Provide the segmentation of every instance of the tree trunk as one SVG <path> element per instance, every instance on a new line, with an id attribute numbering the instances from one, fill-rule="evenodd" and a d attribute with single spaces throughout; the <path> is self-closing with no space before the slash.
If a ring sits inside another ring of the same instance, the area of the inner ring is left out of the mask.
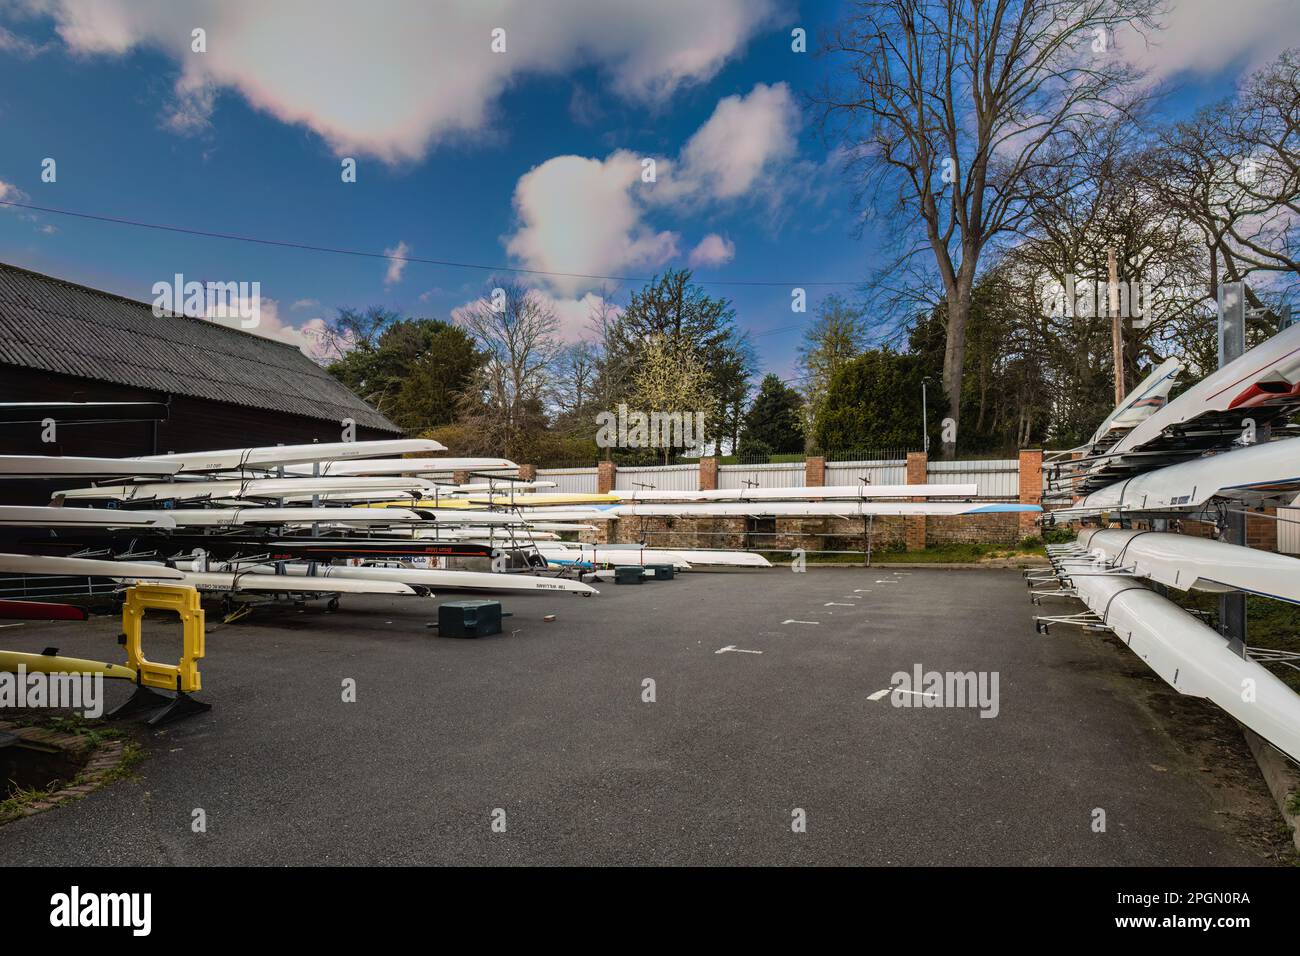
<path id="1" fill-rule="evenodd" d="M 952 460 L 956 454 L 956 441 L 960 424 L 960 407 L 966 343 L 967 324 L 970 307 L 969 283 L 959 278 L 957 288 L 947 296 L 948 316 L 942 383 L 948 398 L 948 417 L 952 423 L 945 422 L 941 432 L 943 459 Z"/>

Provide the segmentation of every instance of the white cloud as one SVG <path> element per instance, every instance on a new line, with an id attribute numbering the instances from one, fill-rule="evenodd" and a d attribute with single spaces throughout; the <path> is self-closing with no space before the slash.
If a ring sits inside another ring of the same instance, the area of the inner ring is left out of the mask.
<path id="1" fill-rule="evenodd" d="M 405 241 L 399 241 L 397 245 L 384 250 L 384 254 L 389 257 L 389 261 L 384 282 L 385 286 L 391 286 L 401 281 L 408 262 L 405 257 L 410 255 L 411 250 Z"/>
<path id="2" fill-rule="evenodd" d="M 644 219 L 652 209 L 698 209 L 701 205 L 761 197 L 775 207 L 787 192 L 803 187 L 806 174 L 794 172 L 800 114 L 786 84 L 756 85 L 747 95 L 722 98 L 709 118 L 686 142 L 678 159 L 656 158 L 656 183 L 642 182 L 642 157 L 621 149 L 602 160 L 572 155 L 554 157 L 529 171 L 517 183 L 513 201 L 520 226 L 507 240 L 507 251 L 529 269 L 577 275 L 547 277 L 543 281 L 561 295 L 570 296 L 600 286 L 601 279 L 580 277 L 623 275 L 626 270 L 656 268 L 678 255 L 679 234 L 651 226 Z M 691 254 L 707 264 L 721 264 L 734 256 L 734 245 L 714 235 Z"/>
<path id="3" fill-rule="evenodd" d="M 595 65 L 615 94 L 636 103 L 660 104 L 682 86 L 709 80 L 772 16 L 776 0 L 655 0 L 572 0 L 558 4 L 521 0 L 439 2 L 393 0 L 380 4 L 311 0 L 51 0 L 19 0 L 29 11 L 53 17 L 59 36 L 74 53 L 119 56 L 139 47 L 160 51 L 180 65 L 179 106 L 169 110 L 168 124 L 188 130 L 205 121 L 216 89 L 233 89 L 253 106 L 287 123 L 300 124 L 318 133 L 338 155 L 368 155 L 391 163 L 420 159 L 434 142 L 450 135 L 482 132 L 491 122 L 496 100 L 509 85 L 527 75 L 564 74 Z M 207 30 L 207 53 L 191 53 L 190 34 L 197 25 Z M 491 30 L 506 29 L 506 53 L 491 52 Z"/>
<path id="4" fill-rule="evenodd" d="M 746 96 L 734 95 L 720 100 L 711 116 L 692 136 L 683 148 L 678 162 L 670 166 L 667 180 L 656 192 L 656 198 L 672 200 L 687 199 L 703 193 L 720 200 L 735 199 L 763 187 L 780 189 L 780 183 L 772 181 L 773 170 L 795 154 L 802 117 L 787 84 L 780 83 L 769 86 L 759 83 Z"/>
<path id="5" fill-rule="evenodd" d="M 711 233 L 703 238 L 690 253 L 689 262 L 692 267 L 715 267 L 726 263 L 734 259 L 735 249 L 734 243 L 715 233 Z"/>
<path id="6" fill-rule="evenodd" d="M 319 301 L 313 298 L 302 298 L 294 301 L 290 307 L 291 311 L 311 308 L 319 306 Z"/>
<path id="7" fill-rule="evenodd" d="M 656 267 L 677 254 L 677 233 L 655 230 L 641 222 L 641 209 L 631 190 L 641 179 L 641 159 L 627 151 L 619 151 L 602 160 L 570 155 L 555 157 L 527 172 L 517 183 L 513 201 L 521 226 L 507 242 L 507 251 L 533 270 L 588 275 L 615 275 L 627 267 Z M 598 284 L 599 280 L 568 276 L 548 277 L 547 282 L 562 294 L 570 295 Z"/>
<path id="8" fill-rule="evenodd" d="M 31 59 L 42 53 L 47 49 L 46 45 L 37 44 L 13 33 L 0 25 L 0 53 L 10 54 L 22 59 Z"/>
<path id="9" fill-rule="evenodd" d="M 209 321 L 289 344 L 299 348 L 303 353 L 316 360 L 321 360 L 328 357 L 325 353 L 323 334 L 326 327 L 325 319 L 314 318 L 300 326 L 294 326 L 286 323 L 279 317 L 277 300 L 258 296 L 244 298 L 236 296 L 230 299 L 224 315 L 218 315 L 210 308 L 205 318 Z M 244 323 L 251 321 L 243 316 L 255 315 L 258 323 L 250 328 Z"/>
<path id="10" fill-rule="evenodd" d="M 1221 0 L 1180 0 L 1169 6 L 1161 27 L 1146 40 L 1124 30 L 1117 38 L 1118 46 L 1134 64 L 1148 70 L 1152 81 L 1168 80 L 1184 73 L 1211 75 L 1240 62 L 1249 71 L 1261 67 L 1285 50 L 1300 44 L 1300 21 L 1294 0 L 1253 0 L 1247 3 L 1228 3 Z"/>

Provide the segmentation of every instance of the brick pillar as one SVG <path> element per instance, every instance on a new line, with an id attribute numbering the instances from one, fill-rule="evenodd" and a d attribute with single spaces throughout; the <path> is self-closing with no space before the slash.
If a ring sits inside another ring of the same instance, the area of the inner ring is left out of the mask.
<path id="1" fill-rule="evenodd" d="M 904 518 L 905 542 L 907 550 L 923 550 L 926 546 L 927 524 L 925 515 L 909 515 Z M 924 452 L 909 452 L 907 455 L 906 484 L 926 484 L 928 480 L 928 455 Z M 911 501 L 924 502 L 925 497 L 913 497 Z"/>
<path id="2" fill-rule="evenodd" d="M 454 484 L 461 485 L 470 483 L 470 475 L 468 471 L 464 470 L 460 470 L 458 471 L 454 471 L 452 479 Z"/>
<path id="3" fill-rule="evenodd" d="M 1019 453 L 1019 502 L 1023 504 L 1033 504 L 1042 505 L 1043 479 L 1042 473 L 1043 455 L 1042 449 L 1022 449 Z M 1019 513 L 1019 532 L 1022 537 L 1034 535 L 1038 532 L 1038 513 Z"/>
<path id="4" fill-rule="evenodd" d="M 699 467 L 699 490 L 716 490 L 718 486 L 718 471 L 719 463 L 716 457 L 700 458 Z"/>
<path id="5" fill-rule="evenodd" d="M 825 487 L 825 481 L 826 461 L 824 457 L 807 457 L 805 464 L 805 487 Z"/>
<path id="6" fill-rule="evenodd" d="M 531 464 L 520 464 L 518 474 L 520 479 L 524 481 L 535 481 L 537 477 L 537 469 L 535 465 Z"/>
<path id="7" fill-rule="evenodd" d="M 614 461 L 602 461 L 598 463 L 597 488 L 597 492 L 601 494 L 606 494 L 612 491 L 615 485 L 616 467 Z"/>

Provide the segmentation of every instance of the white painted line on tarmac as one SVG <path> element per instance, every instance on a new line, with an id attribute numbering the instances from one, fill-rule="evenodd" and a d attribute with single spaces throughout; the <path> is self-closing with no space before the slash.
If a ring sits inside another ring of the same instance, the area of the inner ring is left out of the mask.
<path id="1" fill-rule="evenodd" d="M 830 602 L 825 602 L 824 606 L 828 607 L 833 606 L 847 606 L 856 607 L 856 603 L 828 601 Z"/>
<path id="2" fill-rule="evenodd" d="M 791 619 L 787 619 L 782 622 L 784 624 L 799 624 L 816 625 L 821 622 L 815 621 L 810 621 Z"/>
<path id="3" fill-rule="evenodd" d="M 762 654 L 763 652 L 759 650 L 753 650 L 741 649 L 732 644 L 715 651 L 715 654 L 720 654 L 728 652 L 732 652 L 752 654 Z"/>
<path id="4" fill-rule="evenodd" d="M 893 688 L 889 687 L 876 692 L 868 696 L 868 700 L 875 701 L 879 700 L 891 693 Z"/>

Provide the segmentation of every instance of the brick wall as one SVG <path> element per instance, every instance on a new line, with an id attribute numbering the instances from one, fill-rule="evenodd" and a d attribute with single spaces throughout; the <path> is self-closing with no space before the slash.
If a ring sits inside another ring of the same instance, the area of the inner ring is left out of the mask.
<path id="1" fill-rule="evenodd" d="M 826 483 L 825 479 L 826 473 L 826 461 L 824 457 L 808 457 L 805 462 L 805 486 L 810 487 L 824 487 Z"/>
<path id="2" fill-rule="evenodd" d="M 713 457 L 700 458 L 699 465 L 699 490 L 718 490 L 718 471 L 719 463 L 717 458 Z"/>
<path id="3" fill-rule="evenodd" d="M 1025 536 L 1020 526 L 1021 514 L 1011 513 L 996 514 L 945 516 L 929 516 L 926 525 L 926 546 L 937 546 L 958 543 L 970 543 L 1015 545 Z"/>
<path id="4" fill-rule="evenodd" d="M 606 494 L 613 490 L 616 479 L 616 467 L 614 462 L 610 461 L 602 461 L 598 463 L 597 482 L 597 493 L 602 494 Z"/>
<path id="5" fill-rule="evenodd" d="M 1043 486 L 1043 451 L 1039 449 L 1019 451 L 1019 503 L 1041 505 Z M 1038 514 L 1031 512 L 1018 514 L 1018 530 L 1021 538 L 1039 533 Z"/>

